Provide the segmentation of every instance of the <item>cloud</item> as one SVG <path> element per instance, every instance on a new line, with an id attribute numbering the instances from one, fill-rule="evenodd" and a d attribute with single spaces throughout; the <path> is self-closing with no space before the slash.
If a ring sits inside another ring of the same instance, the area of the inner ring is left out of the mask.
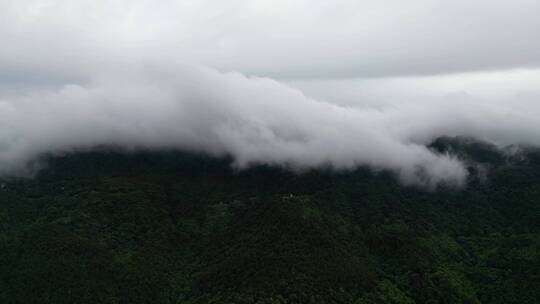
<path id="1" fill-rule="evenodd" d="M 433 185 L 442 182 L 462 184 L 467 174 L 462 162 L 451 155 L 436 154 L 425 146 L 442 134 L 472 136 L 502 145 L 516 143 L 539 144 L 540 82 L 540 43 L 534 34 L 539 25 L 536 1 L 456 1 L 389 1 L 387 6 L 374 1 L 255 1 L 87 1 L 33 0 L 18 2 L 0 1 L 0 37 L 3 46 L 0 52 L 0 175 L 18 174 L 42 153 L 64 153 L 101 145 L 117 145 L 127 149 L 147 148 L 154 149 L 173 148 L 233 156 L 236 166 L 243 167 L 256 163 L 283 165 L 298 169 L 330 165 L 339 169 L 367 165 L 374 169 L 392 170 L 406 183 Z"/>
<path id="2" fill-rule="evenodd" d="M 395 170 L 405 182 L 435 183 L 440 181 L 461 182 L 466 173 L 459 161 L 447 155 L 436 155 L 424 146 L 396 138 L 384 128 L 374 127 L 371 113 L 347 108 L 309 98 L 300 91 L 267 78 L 249 78 L 237 73 L 221 73 L 211 69 L 191 66 L 167 66 L 162 65 L 115 73 L 97 74 L 87 86 L 67 85 L 55 90 L 30 92 L 0 99 L 0 172 L 6 174 L 20 171 L 28 162 L 42 153 L 58 153 L 100 145 L 117 145 L 127 148 L 174 148 L 205 152 L 215 155 L 231 154 L 239 168 L 255 163 L 285 165 L 302 168 L 330 165 L 336 168 L 350 168 L 360 165 L 369 165 L 373 168 Z"/>
<path id="3" fill-rule="evenodd" d="M 320 80 L 304 80 L 291 82 L 290 85 L 297 87 L 307 94 L 319 100 L 326 100 L 344 107 L 364 110 L 377 109 L 380 118 L 376 123 L 382 122 L 385 127 L 392 129 L 392 133 L 402 139 L 424 144 L 439 135 L 458 136 L 470 136 L 489 141 L 501 146 L 521 143 L 525 144 L 540 145 L 540 119 L 540 69 L 494 72 L 472 73 L 439 76 L 374 79 Z"/>
<path id="4" fill-rule="evenodd" d="M 536 39 L 540 24 L 537 14 L 540 9 L 540 2 L 533 0 L 506 1 L 502 0 L 457 0 L 453 1 L 413 0 L 409 1 L 389 0 L 337 0 L 333 1 L 311 0 L 294 0 L 286 1 L 264 0 L 249 1 L 241 0 L 222 1 L 200 0 L 165 1 L 127 0 L 103 1 L 97 0 L 33 0 L 13 2 L 5 0 L 0 2 L 0 36 L 3 40 L 0 55 L 0 79 L 30 77 L 47 81 L 69 77 L 84 78 L 83 64 L 90 68 L 112 61 L 121 61 L 128 57 L 134 59 L 159 57 L 171 61 L 197 63 L 228 71 L 241 71 L 247 74 L 279 78 L 340 78 L 430 75 L 478 71 L 487 71 L 540 66 L 540 39 Z"/>

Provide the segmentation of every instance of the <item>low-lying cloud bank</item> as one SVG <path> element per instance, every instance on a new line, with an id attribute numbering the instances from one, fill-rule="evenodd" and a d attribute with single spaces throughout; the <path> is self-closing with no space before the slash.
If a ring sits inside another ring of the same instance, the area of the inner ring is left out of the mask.
<path id="1" fill-rule="evenodd" d="M 341 0 L 332 2 L 307 0 L 209 1 L 171 0 L 156 2 L 141 0 L 52 0 L 0 1 L 0 177 L 26 173 L 30 163 L 44 153 L 63 153 L 105 145 L 114 145 L 129 149 L 183 149 L 219 155 L 231 155 L 240 169 L 254 163 L 283 165 L 301 169 L 329 165 L 337 169 L 364 166 L 395 171 L 404 183 L 433 185 L 439 183 L 463 184 L 467 174 L 462 161 L 453 156 L 434 153 L 425 146 L 438 136 L 470 136 L 502 145 L 520 143 L 540 145 L 540 53 L 538 1 L 456 1 L 451 3 L 423 0 L 389 2 Z M 240 73 L 224 73 L 217 70 L 245 72 L 274 78 L 248 77 Z"/>
<path id="2" fill-rule="evenodd" d="M 214 155 L 231 155 L 239 168 L 257 163 L 285 165 L 295 168 L 305 168 L 329 165 L 338 169 L 366 165 L 376 169 L 387 169 L 396 172 L 403 182 L 432 185 L 441 182 L 462 184 L 467 174 L 462 162 L 451 155 L 436 154 L 425 146 L 432 140 L 440 135 L 462 135 L 473 136 L 503 144 L 525 142 L 533 144 L 540 143 L 538 115 L 540 111 L 536 101 L 523 101 L 539 95 L 510 96 L 496 95 L 502 99 L 478 100 L 483 96 L 449 95 L 440 100 L 434 99 L 380 105 L 378 109 L 371 106 L 344 106 L 309 98 L 301 91 L 268 78 L 247 77 L 239 73 L 222 73 L 212 69 L 194 66 L 150 64 L 125 66 L 89 75 L 87 84 L 38 87 L 27 87 L 22 90 L 3 90 L 0 96 L 0 176 L 22 173 L 30 160 L 35 160 L 41 153 L 61 153 L 103 145 L 117 145 L 126 149 L 147 148 L 153 149 L 172 148 L 205 152 Z M 395 87 L 387 92 L 395 92 L 399 89 Z M 530 72 L 536 77 L 539 72 Z M 385 95 L 380 92 L 381 100 Z"/>
<path id="3" fill-rule="evenodd" d="M 175 148 L 206 152 L 215 155 L 231 154 L 237 167 L 245 167 L 253 163 L 284 164 L 299 168 L 330 165 L 336 168 L 349 168 L 360 165 L 397 171 L 404 181 L 411 182 L 422 176 L 424 182 L 461 181 L 466 174 L 460 162 L 448 155 L 436 155 L 422 145 L 401 139 L 389 129 L 382 126 L 384 113 L 352 109 L 308 98 L 300 91 L 266 78 L 248 78 L 238 73 L 224 74 L 211 69 L 189 66 L 179 66 L 172 68 L 154 66 L 127 71 L 121 68 L 118 74 L 111 72 L 93 76 L 89 85 L 66 85 L 53 90 L 43 89 L 28 90 L 0 99 L 0 175 L 20 172 L 29 161 L 46 152 L 58 153 L 100 145 L 116 145 L 127 148 Z"/>

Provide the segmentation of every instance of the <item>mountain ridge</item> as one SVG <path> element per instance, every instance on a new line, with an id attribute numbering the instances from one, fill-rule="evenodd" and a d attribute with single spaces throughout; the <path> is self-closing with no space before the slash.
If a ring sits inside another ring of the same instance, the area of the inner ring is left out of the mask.
<path id="1" fill-rule="evenodd" d="M 48 165 L 32 179 L 4 179 L 0 195 L 0 303 L 448 303 L 536 303 L 540 297 L 540 164 L 537 150 L 524 148 L 519 157 L 509 156 L 491 145 L 459 138 L 441 138 L 430 145 L 440 153 L 455 152 L 469 163 L 470 177 L 466 186 L 458 189 L 444 186 L 433 189 L 402 185 L 392 173 L 359 168 L 350 171 L 312 170 L 298 174 L 281 167 L 259 166 L 239 171 L 230 168 L 231 159 L 174 151 L 141 151 L 130 153 L 102 149 L 88 152 L 45 157 Z M 487 168 L 485 179 L 475 172 L 477 163 Z"/>

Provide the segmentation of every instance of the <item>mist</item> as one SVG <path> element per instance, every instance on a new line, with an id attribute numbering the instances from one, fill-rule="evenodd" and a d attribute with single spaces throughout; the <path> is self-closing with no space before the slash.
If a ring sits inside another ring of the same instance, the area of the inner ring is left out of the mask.
<path id="1" fill-rule="evenodd" d="M 416 0 L 407 5 L 391 1 L 384 7 L 373 2 L 339 1 L 331 7 L 319 2 L 294 1 L 283 3 L 231 1 L 230 5 L 219 2 L 166 1 L 159 5 L 144 1 L 106 3 L 99 1 L 28 1 L 21 5 L 0 0 L 0 38 L 5 46 L 0 53 L 0 177 L 29 174 L 31 163 L 45 153 L 64 154 L 106 145 L 121 147 L 127 151 L 139 149 L 176 149 L 233 157 L 233 166 L 241 169 L 256 164 L 270 164 L 298 170 L 328 166 L 337 170 L 367 166 L 375 170 L 393 170 L 403 183 L 433 186 L 442 183 L 462 186 L 467 176 L 465 164 L 454 155 L 435 153 L 426 146 L 439 136 L 470 136 L 502 146 L 513 144 L 540 145 L 540 69 L 540 43 L 531 32 L 537 33 L 540 25 L 534 13 L 536 1 L 522 1 L 511 10 L 506 2 L 489 2 L 493 9 L 482 15 L 482 5 L 461 1 L 451 4 Z M 454 30 L 464 30 L 462 35 L 455 35 Z M 460 20 L 468 21 L 468 31 Z"/>

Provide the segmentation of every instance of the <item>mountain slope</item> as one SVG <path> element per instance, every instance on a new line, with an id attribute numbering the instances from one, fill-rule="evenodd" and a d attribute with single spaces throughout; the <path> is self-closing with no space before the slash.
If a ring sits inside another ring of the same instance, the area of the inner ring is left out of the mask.
<path id="1" fill-rule="evenodd" d="M 178 152 L 140 152 L 128 154 L 107 150 L 46 157 L 47 168 L 32 179 L 12 179 L 1 181 L 0 198 L 0 303 L 539 303 L 540 294 L 540 152 L 525 148 L 518 154 L 503 153 L 489 145 L 471 140 L 443 138 L 433 143 L 433 149 L 456 153 L 469 162 L 471 177 L 465 189 L 441 188 L 434 190 L 403 187 L 387 172 L 375 174 L 364 168 L 349 172 L 311 171 L 297 175 L 279 168 L 261 166 L 238 172 L 229 168 L 230 160 Z"/>

